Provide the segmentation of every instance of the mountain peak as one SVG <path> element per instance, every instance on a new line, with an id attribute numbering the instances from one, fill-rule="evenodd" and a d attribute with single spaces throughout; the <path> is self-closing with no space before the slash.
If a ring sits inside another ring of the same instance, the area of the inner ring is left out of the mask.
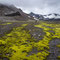
<path id="1" fill-rule="evenodd" d="M 48 14 L 46 15 L 36 14 L 32 12 L 29 14 L 35 18 L 33 19 L 44 20 L 51 20 L 49 19 L 54 20 L 52 19 L 56 20 L 60 20 L 60 14 L 54 13 Z"/>

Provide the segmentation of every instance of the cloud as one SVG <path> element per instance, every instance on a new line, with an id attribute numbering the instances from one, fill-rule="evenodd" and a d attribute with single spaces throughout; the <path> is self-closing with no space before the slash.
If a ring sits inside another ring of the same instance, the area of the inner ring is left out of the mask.
<path id="1" fill-rule="evenodd" d="M 32 12 L 42 14 L 55 13 L 60 13 L 60 0 L 0 0 L 0 3 L 11 4 L 16 5 L 14 6 L 20 7 L 23 11 L 27 13 Z"/>

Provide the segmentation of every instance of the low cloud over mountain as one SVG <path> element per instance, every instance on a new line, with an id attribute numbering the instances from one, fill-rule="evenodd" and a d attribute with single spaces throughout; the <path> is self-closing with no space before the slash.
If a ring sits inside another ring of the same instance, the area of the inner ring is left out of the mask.
<path id="1" fill-rule="evenodd" d="M 0 3 L 6 3 L 4 4 L 8 3 L 6 4 L 12 4 L 22 9 L 24 12 L 29 13 L 32 11 L 32 12 L 42 14 L 57 13 L 60 13 L 60 0 L 0 0 Z"/>

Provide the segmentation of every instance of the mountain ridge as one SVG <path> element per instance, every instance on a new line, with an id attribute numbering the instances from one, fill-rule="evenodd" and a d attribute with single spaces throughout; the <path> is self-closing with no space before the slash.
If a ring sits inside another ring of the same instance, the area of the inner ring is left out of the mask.
<path id="1" fill-rule="evenodd" d="M 60 14 L 54 13 L 49 14 L 45 15 L 40 14 L 36 14 L 32 12 L 31 11 L 30 16 L 34 17 L 34 19 L 39 20 L 60 20 Z"/>

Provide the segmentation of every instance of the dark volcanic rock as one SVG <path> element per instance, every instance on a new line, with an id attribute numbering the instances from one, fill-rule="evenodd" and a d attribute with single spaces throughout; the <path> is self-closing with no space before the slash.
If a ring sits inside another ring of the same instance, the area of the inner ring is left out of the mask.
<path id="1" fill-rule="evenodd" d="M 27 14 L 22 11 L 22 10 L 17 8 L 13 5 L 8 5 L 0 4 L 0 17 L 3 16 L 4 17 L 9 16 L 6 18 L 11 17 L 13 17 L 12 21 L 13 19 L 16 20 L 28 20 L 29 19 Z M 0 20 L 1 20 L 1 19 L 0 18 Z"/>
<path id="2" fill-rule="evenodd" d="M 21 16 L 21 14 L 17 11 L 18 12 L 6 13 L 5 12 L 5 16 Z"/>
<path id="3" fill-rule="evenodd" d="M 23 12 L 21 12 L 23 11 L 17 8 L 13 5 L 7 5 L 9 6 L 1 4 L 0 5 L 0 16 L 10 15 L 13 14 L 13 15 L 16 14 L 16 16 L 18 12 L 18 15 L 22 15 Z"/>

